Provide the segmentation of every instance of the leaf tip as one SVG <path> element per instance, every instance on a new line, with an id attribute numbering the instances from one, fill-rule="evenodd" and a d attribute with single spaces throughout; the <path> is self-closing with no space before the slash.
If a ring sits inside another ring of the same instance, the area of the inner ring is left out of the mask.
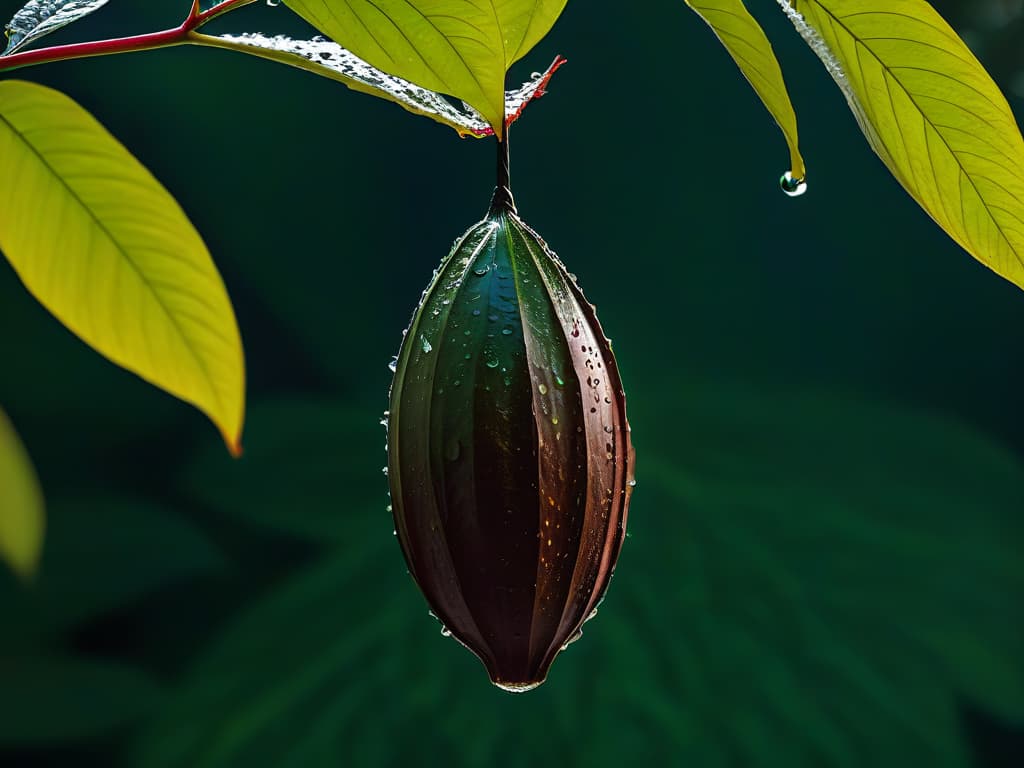
<path id="1" fill-rule="evenodd" d="M 4 556 L 11 570 L 22 585 L 26 587 L 31 586 L 35 581 L 38 573 L 41 556 L 41 547 L 34 552 L 23 556 L 17 553 L 8 552 Z"/>
<path id="2" fill-rule="evenodd" d="M 244 452 L 244 449 L 241 440 L 241 433 L 234 435 L 224 432 L 223 435 L 227 449 L 233 459 L 237 459 L 241 458 Z"/>
<path id="3" fill-rule="evenodd" d="M 513 105 L 513 110 L 509 113 L 507 103 L 506 110 L 505 127 L 509 126 L 519 118 L 527 105 L 547 94 L 546 88 L 553 76 L 569 59 L 557 54 L 551 65 L 542 73 L 533 73 L 533 83 L 527 83 L 527 86 L 532 86 L 528 90 L 524 99 L 520 103 Z M 498 138 L 502 139 L 499 133 Z"/>

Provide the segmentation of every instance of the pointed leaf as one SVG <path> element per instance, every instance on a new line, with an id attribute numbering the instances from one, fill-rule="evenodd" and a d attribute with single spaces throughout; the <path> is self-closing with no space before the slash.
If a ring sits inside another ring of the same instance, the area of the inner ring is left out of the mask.
<path id="1" fill-rule="evenodd" d="M 45 524 L 42 494 L 28 455 L 4 412 L 0 409 L 0 559 L 6 560 L 12 569 L 23 578 L 29 578 L 34 574 L 41 554 Z"/>
<path id="2" fill-rule="evenodd" d="M 462 136 L 483 137 L 493 135 L 494 131 L 483 117 L 472 107 L 458 109 L 440 94 L 379 70 L 336 43 L 324 39 L 298 40 L 283 36 L 270 37 L 259 34 L 249 34 L 213 36 L 193 34 L 192 43 L 241 52 L 299 68 L 345 84 L 352 89 L 391 101 L 413 113 L 428 117 L 455 129 Z M 529 102 L 544 94 L 544 89 L 553 74 L 565 60 L 558 57 L 545 73 L 525 83 L 517 89 L 505 93 L 505 108 L 509 123 L 515 121 Z"/>
<path id="3" fill-rule="evenodd" d="M 972 52 L 925 0 L 798 0 L 778 2 L 840 86 L 869 143 L 903 187 L 952 238 L 978 260 L 1018 286 L 1024 287 L 1024 141 L 1007 101 Z"/>
<path id="4" fill-rule="evenodd" d="M 216 423 L 232 451 L 238 452 L 244 412 L 244 364 L 238 328 L 226 289 L 201 239 L 175 201 L 151 174 L 87 112 L 66 96 L 49 88 L 18 81 L 0 81 L 0 153 L 5 171 L 0 177 L 0 248 L 31 293 L 71 330 L 108 358 L 172 394 L 197 406 Z"/>
<path id="5" fill-rule="evenodd" d="M 799 151 L 797 122 L 780 67 L 771 45 L 760 26 L 747 10 L 742 0 L 686 0 L 687 4 L 710 26 L 775 120 L 787 141 L 791 155 L 790 172 L 794 179 L 804 179 L 807 173 Z"/>
<path id="6" fill-rule="evenodd" d="M 286 4 L 322 32 L 374 67 L 428 89 L 460 98 L 478 110 L 500 137 L 504 126 L 504 82 L 507 68 L 530 50 L 550 29 L 564 8 L 566 0 L 375 0 L 285 0 Z"/>
<path id="7" fill-rule="evenodd" d="M 107 0 L 32 0 L 17 12 L 5 29 L 8 39 L 8 45 L 1 55 L 9 55 L 38 39 L 55 31 L 91 13 L 106 4 Z"/>

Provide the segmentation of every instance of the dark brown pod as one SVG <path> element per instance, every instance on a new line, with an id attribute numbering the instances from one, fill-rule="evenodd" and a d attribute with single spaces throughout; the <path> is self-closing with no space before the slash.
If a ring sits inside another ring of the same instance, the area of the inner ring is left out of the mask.
<path id="1" fill-rule="evenodd" d="M 612 352 L 591 305 L 544 241 L 518 217 L 507 194 L 497 194 L 489 214 L 458 240 L 425 293 L 405 337 L 396 365 L 389 415 L 389 477 L 396 530 L 411 573 L 434 612 L 448 631 L 482 660 L 494 684 L 511 691 L 526 691 L 542 683 L 554 658 L 578 633 L 604 595 L 624 538 L 634 463 L 622 385 Z"/>

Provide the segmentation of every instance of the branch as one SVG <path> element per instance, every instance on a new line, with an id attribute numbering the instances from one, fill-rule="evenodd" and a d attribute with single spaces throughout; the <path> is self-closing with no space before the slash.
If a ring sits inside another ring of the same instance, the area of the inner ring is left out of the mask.
<path id="1" fill-rule="evenodd" d="M 256 0 L 227 0 L 201 13 L 199 0 L 193 0 L 188 17 L 176 28 L 128 37 L 57 46 L 21 52 L 0 58 L 0 72 L 8 71 L 37 64 L 170 47 L 189 43 L 191 34 L 210 21 L 222 15 L 254 2 Z"/>

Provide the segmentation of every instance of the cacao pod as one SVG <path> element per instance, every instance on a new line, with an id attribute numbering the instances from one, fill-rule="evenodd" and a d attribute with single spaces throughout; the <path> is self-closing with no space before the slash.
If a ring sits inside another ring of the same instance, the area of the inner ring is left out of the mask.
<path id="1" fill-rule="evenodd" d="M 457 241 L 422 297 L 400 349 L 390 399 L 388 438 L 389 474 L 395 529 L 411 573 L 444 628 L 481 659 L 495 685 L 522 692 L 542 683 L 555 656 L 578 635 L 605 592 L 623 542 L 634 464 L 623 390 L 611 346 L 576 282 L 539 236 L 518 217 L 509 196 L 497 194 L 488 215 Z"/>

